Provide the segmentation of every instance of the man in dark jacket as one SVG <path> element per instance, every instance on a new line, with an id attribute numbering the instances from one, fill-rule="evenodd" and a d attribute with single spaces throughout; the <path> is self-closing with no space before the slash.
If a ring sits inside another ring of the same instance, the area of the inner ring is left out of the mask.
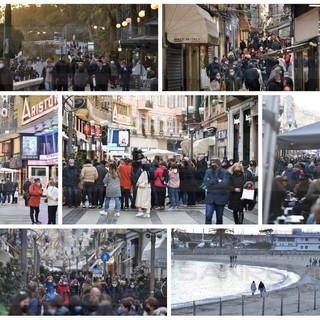
<path id="1" fill-rule="evenodd" d="M 207 188 L 207 196 L 205 200 L 206 206 L 206 213 L 205 224 L 212 224 L 212 219 L 214 211 L 216 211 L 217 221 L 216 219 L 216 224 L 223 224 L 223 216 L 224 206 L 229 202 L 229 196 L 230 192 L 228 187 L 229 185 L 230 175 L 228 171 L 221 168 L 221 163 L 219 159 L 213 157 L 211 160 L 211 167 L 207 170 L 203 181 Z"/>
<path id="2" fill-rule="evenodd" d="M 78 193 L 78 188 L 80 173 L 78 167 L 76 167 L 74 163 L 74 159 L 70 159 L 69 161 L 69 165 L 63 168 L 63 187 L 67 188 L 67 203 L 70 209 L 72 206 L 77 207 L 76 200 Z"/>
<path id="3" fill-rule="evenodd" d="M 94 191 L 94 195 L 93 204 L 95 205 L 99 205 L 99 208 L 102 208 L 104 203 L 105 186 L 104 185 L 103 180 L 107 173 L 108 173 L 108 169 L 106 167 L 106 163 L 108 163 L 104 160 L 103 160 L 99 162 L 101 163 L 100 164 L 95 166 L 97 170 L 98 174 L 98 178 L 99 179 L 95 180 Z"/>
<path id="4" fill-rule="evenodd" d="M 275 73 L 272 80 L 268 83 L 267 91 L 282 91 L 283 89 L 283 85 L 281 79 L 281 75 L 279 73 Z"/>
<path id="5" fill-rule="evenodd" d="M 229 71 L 229 73 L 226 79 L 226 90 L 229 91 L 239 91 L 242 87 L 242 82 L 240 78 L 236 76 L 235 71 L 233 68 L 230 68 Z"/>
<path id="6" fill-rule="evenodd" d="M 55 68 L 57 84 L 57 90 L 60 91 L 68 91 L 68 84 L 70 73 L 71 73 L 70 64 L 66 61 L 67 57 L 64 53 L 62 56 L 61 54 L 61 60 L 56 63 Z"/>
<path id="7" fill-rule="evenodd" d="M 13 91 L 13 81 L 12 76 L 10 71 L 5 65 L 5 60 L 2 58 L 0 58 L 0 91 Z"/>
<path id="8" fill-rule="evenodd" d="M 110 66 L 107 64 L 108 65 L 104 65 L 102 60 L 100 58 L 97 62 L 97 68 L 96 68 L 94 76 L 96 84 L 96 91 L 107 91 L 108 89 L 108 82 L 111 75 Z"/>
<path id="9" fill-rule="evenodd" d="M 251 91 L 260 91 L 259 74 L 258 70 L 255 68 L 253 63 L 249 63 L 249 68 L 245 71 L 244 75 L 246 88 L 250 89 L 248 90 Z"/>
<path id="10" fill-rule="evenodd" d="M 212 81 L 214 80 L 217 73 L 223 74 L 223 69 L 221 63 L 219 63 L 219 61 L 217 57 L 214 57 L 213 61 L 210 63 L 207 69 L 207 74 L 210 79 L 210 81 Z"/>

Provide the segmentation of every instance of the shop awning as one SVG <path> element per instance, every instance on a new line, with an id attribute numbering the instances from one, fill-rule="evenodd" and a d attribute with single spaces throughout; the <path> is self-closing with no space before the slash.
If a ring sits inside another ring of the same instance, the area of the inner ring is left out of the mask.
<path id="1" fill-rule="evenodd" d="M 315 123 L 283 133 L 277 136 L 277 143 L 279 148 L 285 150 L 305 150 L 320 149 L 320 121 Z"/>
<path id="2" fill-rule="evenodd" d="M 135 48 L 140 46 L 138 45 L 147 44 L 152 44 L 157 45 L 158 41 L 158 36 L 145 35 L 147 36 L 143 36 L 131 38 L 125 40 L 121 40 L 120 43 L 121 47 L 126 48 Z"/>
<path id="3" fill-rule="evenodd" d="M 209 13 L 196 4 L 165 4 L 165 31 L 167 34 L 167 38 L 169 42 L 174 43 L 197 44 L 219 45 L 219 38 L 218 21 L 216 18 L 212 18 Z"/>
<path id="4" fill-rule="evenodd" d="M 194 143 L 194 154 L 197 155 L 206 156 L 208 155 L 209 147 L 209 139 L 207 138 L 203 138 L 205 139 L 196 140 Z"/>
<path id="5" fill-rule="evenodd" d="M 245 18 L 241 17 L 240 18 L 239 23 L 239 27 L 241 31 L 246 32 L 251 32 L 252 29 L 248 22 Z"/>
<path id="6" fill-rule="evenodd" d="M 289 54 L 294 52 L 301 51 L 307 48 L 312 47 L 317 47 L 317 45 L 316 43 L 312 41 L 307 41 L 309 42 L 304 42 L 296 45 L 285 48 L 284 48 L 271 52 L 265 54 L 260 56 L 259 58 L 262 59 L 278 55 L 282 55 Z"/>
<path id="7" fill-rule="evenodd" d="M 161 239 L 157 239 L 155 243 L 155 259 L 157 260 L 161 259 L 162 260 L 166 260 L 167 258 L 167 238 L 163 236 Z M 143 251 L 141 260 L 143 261 L 147 261 L 151 259 L 151 242 L 149 242 L 146 246 Z"/>

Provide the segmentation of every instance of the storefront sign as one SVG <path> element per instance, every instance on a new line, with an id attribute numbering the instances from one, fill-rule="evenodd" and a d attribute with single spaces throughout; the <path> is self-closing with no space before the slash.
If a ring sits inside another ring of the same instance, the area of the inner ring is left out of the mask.
<path id="1" fill-rule="evenodd" d="M 21 159 L 39 159 L 39 141 L 38 137 L 34 136 L 21 136 Z"/>
<path id="2" fill-rule="evenodd" d="M 129 147 L 130 145 L 130 130 L 120 130 L 118 133 L 118 147 Z"/>
<path id="3" fill-rule="evenodd" d="M 131 125 L 131 121 L 130 110 L 129 106 L 127 106 L 116 104 L 113 111 L 113 122 L 114 122 L 126 125 Z"/>
<path id="4" fill-rule="evenodd" d="M 222 131 L 218 131 L 217 135 L 219 140 L 222 139 L 228 138 L 227 137 L 227 130 L 220 130 Z"/>
<path id="5" fill-rule="evenodd" d="M 169 42 L 176 43 L 201 43 L 205 41 L 200 37 L 174 37 L 172 41 Z"/>
<path id="6" fill-rule="evenodd" d="M 11 148 L 11 144 L 10 141 L 6 141 L 8 142 L 3 142 L 2 145 L 2 153 L 7 154 L 5 153 L 10 153 Z"/>
<path id="7" fill-rule="evenodd" d="M 58 96 L 49 96 L 49 97 L 45 99 L 37 104 L 30 106 L 28 97 L 24 98 L 23 109 L 21 121 L 22 125 L 24 125 L 41 117 L 58 108 Z"/>
<path id="8" fill-rule="evenodd" d="M 51 153 L 53 154 L 44 155 L 40 155 L 40 160 L 47 160 L 58 159 L 58 153 Z"/>

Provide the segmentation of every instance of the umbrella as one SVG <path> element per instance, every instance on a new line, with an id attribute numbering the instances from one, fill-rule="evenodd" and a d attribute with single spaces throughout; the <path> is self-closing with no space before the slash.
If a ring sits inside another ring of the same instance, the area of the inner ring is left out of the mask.
<path id="1" fill-rule="evenodd" d="M 156 149 L 152 150 L 144 152 L 143 153 L 144 156 L 173 156 L 177 155 L 177 153 L 172 151 L 161 149 Z"/>

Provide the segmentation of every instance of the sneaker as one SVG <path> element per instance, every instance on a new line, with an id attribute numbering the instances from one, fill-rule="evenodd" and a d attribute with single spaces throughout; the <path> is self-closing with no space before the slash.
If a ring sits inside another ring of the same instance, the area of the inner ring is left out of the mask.
<path id="1" fill-rule="evenodd" d="M 82 208 L 85 209 L 87 207 L 84 205 L 82 205 Z"/>
<path id="2" fill-rule="evenodd" d="M 90 209 L 93 209 L 93 206 L 91 205 L 90 204 L 88 208 Z"/>
<path id="3" fill-rule="evenodd" d="M 101 204 L 99 207 L 98 205 L 98 209 L 102 209 L 102 208 Z"/>
<path id="4" fill-rule="evenodd" d="M 150 214 L 149 213 L 145 213 L 144 216 L 144 218 L 150 218 Z"/>
<path id="5" fill-rule="evenodd" d="M 38 221 L 36 221 L 36 224 L 42 224 L 42 222 Z"/>
<path id="6" fill-rule="evenodd" d="M 99 212 L 101 213 L 99 214 L 104 215 L 108 215 L 108 211 L 105 211 L 103 210 Z"/>
<path id="7" fill-rule="evenodd" d="M 169 206 L 168 211 L 172 211 L 176 209 L 174 207 L 170 207 Z"/>
<path id="8" fill-rule="evenodd" d="M 124 207 L 124 210 L 128 210 L 130 208 L 128 207 Z"/>
<path id="9" fill-rule="evenodd" d="M 139 217 L 144 216 L 144 212 L 138 212 L 136 215 L 136 217 Z"/>
<path id="10" fill-rule="evenodd" d="M 160 210 L 165 210 L 165 208 L 166 207 L 162 206 L 161 205 Z"/>
<path id="11" fill-rule="evenodd" d="M 96 209 L 96 206 L 93 205 L 91 208 L 92 209 Z"/>
<path id="12" fill-rule="evenodd" d="M 156 210 L 160 210 L 161 208 L 162 207 L 157 207 L 159 206 L 153 208 Z"/>
<path id="13" fill-rule="evenodd" d="M 118 211 L 116 211 L 114 215 L 118 217 L 120 217 L 120 212 Z"/>
<path id="14" fill-rule="evenodd" d="M 179 210 L 179 206 L 175 206 L 174 208 L 175 210 Z"/>

